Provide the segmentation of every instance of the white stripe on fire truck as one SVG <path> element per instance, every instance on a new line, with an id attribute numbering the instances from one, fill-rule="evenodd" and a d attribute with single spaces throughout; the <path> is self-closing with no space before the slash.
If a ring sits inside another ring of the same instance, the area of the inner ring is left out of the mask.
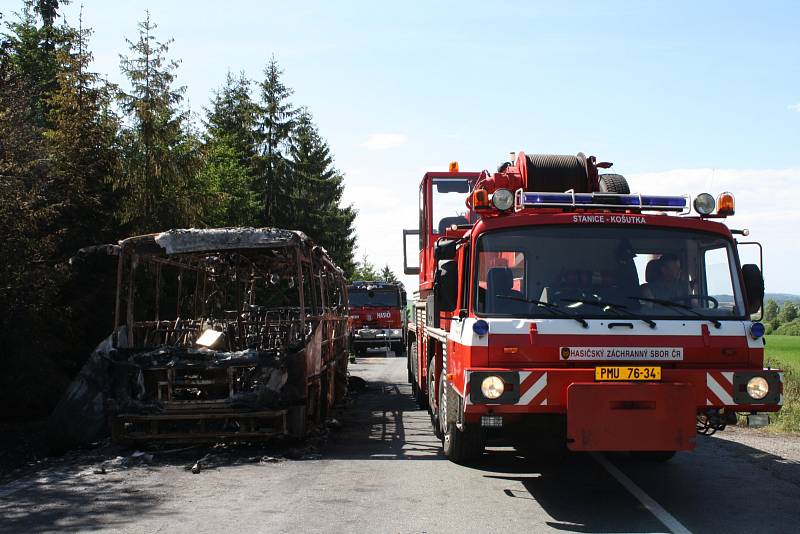
<path id="1" fill-rule="evenodd" d="M 732 397 L 716 380 L 710 373 L 707 373 L 707 388 L 712 391 L 723 404 L 724 405 L 731 405 L 735 404 Z M 729 379 L 732 385 L 733 373 L 731 372 L 724 372 L 723 375 L 726 380 Z M 707 404 L 715 404 L 708 399 L 707 399 Z"/>
<path id="2" fill-rule="evenodd" d="M 681 321 L 662 321 L 655 332 L 645 324 L 634 323 L 633 329 L 608 331 L 606 320 L 587 319 L 589 327 L 585 329 L 570 319 L 534 319 L 488 318 L 484 319 L 489 323 L 489 335 L 479 336 L 473 332 L 473 325 L 479 319 L 470 317 L 460 321 L 452 321 L 448 339 L 465 346 L 486 347 L 491 336 L 497 334 L 505 334 L 530 335 L 531 324 L 536 324 L 538 333 L 544 335 L 572 335 L 576 336 L 595 335 L 602 335 L 607 338 L 638 336 L 658 337 L 689 336 L 698 336 L 697 322 L 691 320 Z M 725 321 L 719 329 L 712 329 L 710 336 L 741 336 L 745 322 Z M 763 348 L 763 340 L 753 340 L 748 336 L 749 348 Z"/>
<path id="3" fill-rule="evenodd" d="M 521 396 L 519 400 L 516 404 L 519 405 L 526 405 L 530 403 L 547 385 L 547 373 L 543 373 L 541 377 Z M 522 378 L 520 382 L 522 384 Z"/>

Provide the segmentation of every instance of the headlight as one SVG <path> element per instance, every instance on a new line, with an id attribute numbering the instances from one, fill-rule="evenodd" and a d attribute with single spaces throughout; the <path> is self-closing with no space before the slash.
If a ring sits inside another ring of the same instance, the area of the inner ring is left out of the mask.
<path id="1" fill-rule="evenodd" d="M 501 378 L 496 376 L 488 376 L 481 382 L 481 391 L 484 397 L 488 399 L 498 399 L 504 392 L 504 384 Z"/>
<path id="2" fill-rule="evenodd" d="M 504 211 L 508 210 L 512 208 L 514 203 L 514 195 L 509 190 L 505 189 L 497 189 L 492 196 L 492 202 L 495 207 L 499 210 Z"/>
<path id="3" fill-rule="evenodd" d="M 695 198 L 693 203 L 694 207 L 698 214 L 703 215 L 708 215 L 714 212 L 715 206 L 715 200 L 713 196 L 707 193 L 701 193 Z"/>
<path id="4" fill-rule="evenodd" d="M 769 386 L 767 380 L 762 377 L 752 377 L 747 383 L 746 387 L 748 395 L 752 398 L 758 400 L 762 399 L 769 393 Z"/>
<path id="5" fill-rule="evenodd" d="M 402 331 L 398 329 L 395 329 L 391 330 L 391 335 L 394 336 L 400 336 L 402 335 Z"/>

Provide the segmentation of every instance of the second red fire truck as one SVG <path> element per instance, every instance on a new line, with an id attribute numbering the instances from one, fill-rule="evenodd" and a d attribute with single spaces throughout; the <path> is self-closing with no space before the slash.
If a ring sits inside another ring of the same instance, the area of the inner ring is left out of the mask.
<path id="1" fill-rule="evenodd" d="M 758 320 L 765 290 L 759 264 L 740 265 L 739 247 L 756 244 L 737 241 L 747 231 L 729 229 L 723 221 L 735 213 L 732 193 L 699 196 L 632 194 L 624 177 L 602 172 L 611 165 L 586 156 L 520 155 L 494 172 L 428 172 L 420 185 L 419 229 L 404 231 L 404 251 L 410 236 L 418 236 L 419 268 L 406 265 L 405 274 L 419 274 L 419 290 L 415 293 L 408 343 L 408 375 L 418 402 L 429 409 L 434 430 L 442 440 L 446 456 L 461 463 L 483 453 L 486 434 L 503 433 L 522 450 L 552 444 L 578 451 L 631 451 L 649 460 L 667 460 L 677 451 L 694 449 L 696 433 L 720 430 L 740 412 L 774 412 L 780 409 L 783 388 L 781 371 L 764 368 L 764 327 Z"/>
<path id="2" fill-rule="evenodd" d="M 355 281 L 348 288 L 351 325 L 351 350 L 357 355 L 363 355 L 371 348 L 381 348 L 394 351 L 396 355 L 402 355 L 406 344 L 406 322 L 404 318 L 406 302 L 406 294 L 402 284 L 383 281 Z"/>

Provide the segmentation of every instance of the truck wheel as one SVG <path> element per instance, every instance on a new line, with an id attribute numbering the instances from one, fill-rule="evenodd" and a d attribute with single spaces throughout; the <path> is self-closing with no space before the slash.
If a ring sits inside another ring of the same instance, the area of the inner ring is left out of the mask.
<path id="1" fill-rule="evenodd" d="M 410 346 L 406 353 L 407 363 L 407 372 L 408 382 L 413 385 L 415 383 L 413 374 L 412 361 L 412 355 L 416 357 L 415 343 Z"/>
<path id="2" fill-rule="evenodd" d="M 464 425 L 463 431 L 458 429 L 456 422 L 460 408 L 460 400 L 458 394 L 443 379 L 440 390 L 447 396 L 439 405 L 447 408 L 441 412 L 443 450 L 446 457 L 451 461 L 458 464 L 467 463 L 478 458 L 483 453 L 484 445 L 483 437 L 481 428 L 475 425 Z"/>
<path id="3" fill-rule="evenodd" d="M 417 347 L 416 343 L 412 343 L 408 356 L 409 376 L 412 386 L 412 392 L 419 408 L 423 409 L 427 409 L 427 397 L 423 391 L 422 392 L 417 383 L 417 379 L 413 373 L 412 361 L 416 362 L 417 354 Z"/>
<path id="4" fill-rule="evenodd" d="M 401 342 L 396 342 L 391 345 L 391 349 L 395 354 L 396 357 L 400 357 L 404 356 L 404 344 Z"/>
<path id="5" fill-rule="evenodd" d="M 434 361 L 430 361 L 428 367 L 428 378 L 427 382 L 428 390 L 428 408 L 433 429 L 437 438 L 442 439 L 443 437 L 439 419 L 440 416 L 435 398 L 435 393 L 436 389 L 435 384 Z"/>
<path id="6" fill-rule="evenodd" d="M 630 189 L 626 179 L 622 175 L 616 174 L 604 174 L 599 176 L 599 187 L 601 192 L 604 192 L 620 194 L 630 194 Z"/>
<path id="7" fill-rule="evenodd" d="M 447 425 L 447 430 L 443 435 L 443 450 L 446 457 L 451 461 L 458 464 L 464 464 L 476 460 L 483 452 L 483 440 L 480 428 L 473 425 L 465 425 L 463 430 L 459 430 L 454 422 L 449 422 Z"/>
<path id="8" fill-rule="evenodd" d="M 632 451 L 631 456 L 637 461 L 649 463 L 663 463 L 668 461 L 674 457 L 677 451 Z"/>

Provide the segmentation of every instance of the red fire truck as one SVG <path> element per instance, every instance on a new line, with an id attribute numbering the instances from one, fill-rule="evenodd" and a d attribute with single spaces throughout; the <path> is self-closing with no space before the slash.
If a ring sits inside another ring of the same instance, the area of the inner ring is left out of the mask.
<path id="1" fill-rule="evenodd" d="M 612 165 L 586 156 L 520 155 L 493 172 L 458 172 L 457 163 L 447 172 L 428 172 L 420 185 L 419 230 L 404 230 L 404 255 L 411 236 L 419 235 L 419 266 L 404 265 L 406 274 L 420 274 L 409 326 L 408 373 L 417 402 L 429 409 L 433 426 L 449 459 L 463 463 L 483 453 L 486 434 L 506 435 L 522 450 L 553 444 L 576 451 L 631 451 L 645 459 L 663 462 L 679 451 L 695 448 L 695 434 L 719 431 L 739 413 L 777 412 L 782 404 L 783 378 L 779 369 L 764 369 L 764 326 L 758 320 L 765 290 L 760 265 L 740 265 L 739 248 L 751 244 L 760 259 L 760 245 L 736 240 L 749 231 L 730 229 L 722 222 L 735 213 L 733 194 L 686 196 L 632 194 L 623 175 L 601 173 Z"/>
<path id="2" fill-rule="evenodd" d="M 391 349 L 397 355 L 402 355 L 406 345 L 406 322 L 403 318 L 407 301 L 403 285 L 384 281 L 356 281 L 349 286 L 348 290 L 351 324 L 351 348 L 356 355 L 364 355 L 369 348 L 378 348 Z"/>

